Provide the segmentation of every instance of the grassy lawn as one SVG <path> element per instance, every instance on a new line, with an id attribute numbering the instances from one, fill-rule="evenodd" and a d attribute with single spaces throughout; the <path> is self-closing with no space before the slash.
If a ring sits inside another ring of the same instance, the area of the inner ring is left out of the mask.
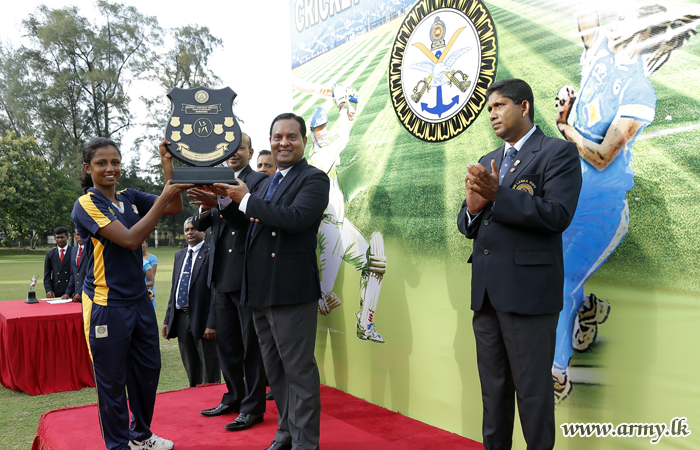
<path id="1" fill-rule="evenodd" d="M 63 392 L 45 395 L 33 396 L 0 387 L 0 450 L 11 449 L 30 449 L 41 414 L 53 409 L 95 403 L 97 399 L 95 388 L 85 388 L 79 391 Z M 25 299 L 32 274 L 38 276 L 37 295 L 41 299 L 45 294 L 42 283 L 45 248 L 33 252 L 1 248 L 0 253 L 0 301 Z M 188 388 L 188 382 L 180 357 L 176 340 L 166 341 L 161 338 L 162 367 L 158 391 L 163 392 Z M 156 277 L 157 315 L 159 324 L 162 324 L 169 295 L 174 255 L 178 248 L 161 247 L 157 249 L 149 248 L 158 258 L 159 262 Z M 95 415 L 96 426 L 98 419 Z"/>

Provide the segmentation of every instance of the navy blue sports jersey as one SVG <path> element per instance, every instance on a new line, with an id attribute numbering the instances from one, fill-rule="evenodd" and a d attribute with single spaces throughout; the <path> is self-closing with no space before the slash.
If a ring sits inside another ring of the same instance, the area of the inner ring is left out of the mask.
<path id="1" fill-rule="evenodd" d="M 142 299 L 146 293 L 142 264 L 142 251 L 140 245 L 137 250 L 129 250 L 114 243 L 97 233 L 100 229 L 117 220 L 127 228 L 131 228 L 150 210 L 157 196 L 130 189 L 117 192 L 116 197 L 123 205 L 123 212 L 95 188 L 90 188 L 87 194 L 81 196 L 75 203 L 71 216 L 78 232 L 85 244 L 85 257 L 89 258 L 84 282 L 83 291 L 92 301 L 100 305 L 133 303 Z"/>

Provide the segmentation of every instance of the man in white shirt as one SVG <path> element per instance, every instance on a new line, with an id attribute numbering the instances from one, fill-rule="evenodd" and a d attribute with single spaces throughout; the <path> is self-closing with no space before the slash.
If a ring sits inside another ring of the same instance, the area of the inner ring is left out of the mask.
<path id="1" fill-rule="evenodd" d="M 192 223 L 192 219 L 188 218 L 184 225 L 184 232 L 188 247 L 177 252 L 175 256 L 171 293 L 162 330 L 163 337 L 167 339 L 178 337 L 178 346 L 191 388 L 204 383 L 220 383 L 220 369 L 215 345 L 214 312 L 211 307 L 211 290 L 207 282 L 209 267 L 209 245 L 203 241 L 204 233 L 196 230 Z"/>
<path id="2" fill-rule="evenodd" d="M 70 260 L 71 246 L 67 245 L 69 232 L 67 228 L 63 227 L 57 227 L 54 231 L 54 237 L 57 247 L 48 251 L 45 258 L 44 279 L 44 285 L 47 298 L 54 298 L 59 297 L 65 299 L 71 298 L 66 293 L 69 287 L 71 274 L 70 265 Z"/>

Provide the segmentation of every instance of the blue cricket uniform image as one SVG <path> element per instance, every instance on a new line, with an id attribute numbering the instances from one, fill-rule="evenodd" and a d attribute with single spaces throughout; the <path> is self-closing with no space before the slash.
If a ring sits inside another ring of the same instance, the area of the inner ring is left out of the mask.
<path id="1" fill-rule="evenodd" d="M 614 55 L 608 48 L 608 41 L 605 37 L 583 54 L 581 90 L 575 105 L 576 116 L 574 126 L 585 138 L 597 143 L 602 142 L 612 122 L 618 117 L 635 119 L 642 124 L 637 132 L 609 165 L 600 171 L 580 157 L 583 181 L 577 209 L 571 225 L 563 234 L 564 265 L 565 269 L 564 306 L 559 318 L 554 364 L 555 368 L 566 369 L 573 351 L 572 338 L 575 317 L 584 300 L 583 284 L 618 246 L 628 230 L 629 216 L 626 194 L 634 185 L 634 172 L 631 166 L 632 155 L 631 148 L 636 138 L 655 117 L 656 97 L 653 88 L 647 79 L 641 59 L 630 65 L 616 65 Z"/>

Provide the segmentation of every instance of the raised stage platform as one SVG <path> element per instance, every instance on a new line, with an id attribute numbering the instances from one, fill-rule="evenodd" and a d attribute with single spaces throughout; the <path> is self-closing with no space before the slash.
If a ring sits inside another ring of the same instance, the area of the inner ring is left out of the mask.
<path id="1" fill-rule="evenodd" d="M 322 386 L 321 446 L 322 450 L 424 450 L 437 449 L 484 450 L 480 443 L 417 421 L 351 396 L 336 389 Z M 178 391 L 158 394 L 152 428 L 153 433 L 173 441 L 177 450 L 224 450 L 263 450 L 270 445 L 277 427 L 277 411 L 274 402 L 267 402 L 268 410 L 262 423 L 244 431 L 232 432 L 224 430 L 223 426 L 235 419 L 236 414 L 208 418 L 200 415 L 199 411 L 217 405 L 225 389 L 225 385 L 210 385 Z M 98 421 L 97 406 L 94 404 L 51 411 L 42 415 L 31 450 L 105 450 Z"/>

